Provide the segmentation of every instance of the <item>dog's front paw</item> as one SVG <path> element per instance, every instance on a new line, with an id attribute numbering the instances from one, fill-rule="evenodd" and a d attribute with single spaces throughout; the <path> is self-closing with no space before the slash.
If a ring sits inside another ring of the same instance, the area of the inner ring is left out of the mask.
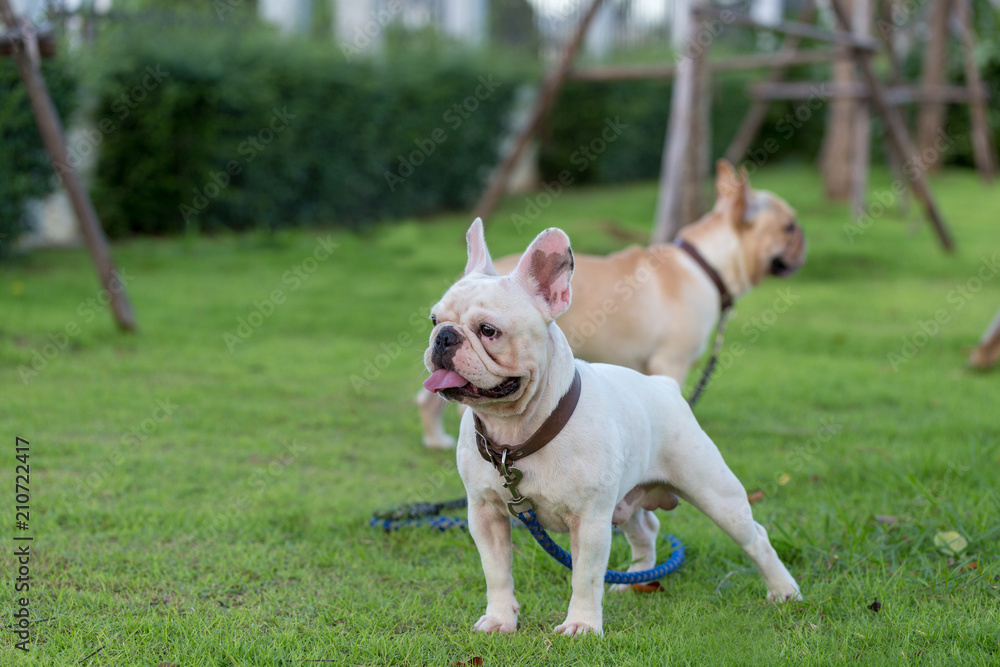
<path id="1" fill-rule="evenodd" d="M 603 636 L 602 624 L 598 622 L 594 624 L 582 622 L 573 622 L 568 620 L 555 628 L 556 633 L 571 637 L 576 636 L 580 636 L 593 633 L 599 636 Z"/>
<path id="2" fill-rule="evenodd" d="M 481 617 L 475 625 L 474 629 L 479 632 L 507 634 L 515 632 L 517 623 L 516 616 L 510 619 L 503 620 L 495 616 L 487 614 Z"/>

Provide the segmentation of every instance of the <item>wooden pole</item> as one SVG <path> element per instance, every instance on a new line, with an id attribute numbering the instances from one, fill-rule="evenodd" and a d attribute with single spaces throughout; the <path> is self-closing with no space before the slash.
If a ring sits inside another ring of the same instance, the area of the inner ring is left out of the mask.
<path id="1" fill-rule="evenodd" d="M 8 0 L 0 0 L 0 16 L 10 29 L 19 29 L 21 39 L 20 48 L 14 48 L 14 55 L 31 103 L 39 130 L 46 148 L 70 198 L 88 249 L 96 266 L 102 285 L 109 295 L 111 307 L 118 326 L 123 330 L 132 331 L 136 328 L 135 318 L 123 284 L 112 260 L 105 235 L 85 189 L 69 159 L 63 129 L 39 68 L 38 49 L 33 26 L 25 19 L 18 20 L 12 10 Z"/>
<path id="2" fill-rule="evenodd" d="M 699 137 L 691 135 L 700 131 L 704 123 L 698 120 L 705 109 L 698 95 L 704 90 L 698 79 L 704 79 L 707 69 L 706 47 L 698 42 L 703 23 L 700 14 L 695 7 L 692 11 L 692 18 L 682 57 L 678 65 L 672 93 L 670 112 L 661 165 L 659 193 L 651 243 L 664 243 L 673 239 L 679 229 L 692 220 L 685 219 L 685 215 L 690 215 L 695 205 L 691 198 L 699 196 L 697 177 L 702 168 L 700 155 L 692 162 L 692 145 L 698 150 Z M 693 172 L 694 178 L 689 177 L 688 172 Z"/>
<path id="3" fill-rule="evenodd" d="M 956 30 L 959 34 L 962 47 L 967 86 L 970 93 L 969 111 L 973 130 L 972 135 L 972 144 L 976 166 L 985 181 L 991 182 L 995 176 L 997 168 L 993 141 L 987 117 L 984 89 L 978 66 L 975 61 L 975 36 L 970 17 L 969 0 L 954 0 Z"/>
<path id="4" fill-rule="evenodd" d="M 669 240 L 673 239 L 680 227 L 694 222 L 702 216 L 708 208 L 705 201 L 705 184 L 710 172 L 712 139 L 711 124 L 711 77 L 707 47 L 702 47 L 695 60 L 695 79 L 696 85 L 693 124 L 690 130 L 686 167 L 683 172 L 685 184 L 682 193 L 678 224 Z M 700 21 L 695 24 L 703 25 Z"/>
<path id="5" fill-rule="evenodd" d="M 887 56 L 889 64 L 888 83 L 891 88 L 901 85 L 903 80 L 902 64 L 896 50 L 894 35 L 894 31 L 883 27 L 877 31 L 883 44 L 883 51 Z M 883 132 L 882 141 L 887 156 L 894 181 L 903 182 L 905 176 L 903 172 L 903 165 L 899 157 L 891 147 L 888 137 Z M 894 26 L 893 19 L 894 0 L 887 0 L 881 4 L 881 12 L 880 23 L 884 26 Z M 899 196 L 897 205 L 901 216 L 907 217 L 910 209 L 910 197 L 909 190 L 904 190 Z"/>
<path id="6" fill-rule="evenodd" d="M 1000 311 L 986 330 L 977 347 L 974 349 L 969 358 L 969 362 L 972 366 L 984 369 L 991 367 L 1000 359 Z"/>
<path id="7" fill-rule="evenodd" d="M 725 153 L 725 157 L 731 164 L 739 164 L 756 138 L 765 120 L 770 105 L 768 101 L 761 99 L 755 99 Z M 789 56 L 805 55 L 797 53 L 801 38 L 794 35 L 790 35 L 785 38 L 782 48 L 781 54 Z M 814 0 L 806 0 L 801 10 L 798 18 L 799 22 L 807 24 L 813 21 L 816 11 L 816 5 Z M 766 82 L 770 83 L 779 83 L 786 78 L 790 63 L 788 65 L 780 64 L 772 71 Z"/>
<path id="8" fill-rule="evenodd" d="M 852 175 L 855 123 L 855 111 L 858 106 L 853 99 L 845 96 L 836 96 L 828 102 L 824 137 L 819 160 L 827 199 L 838 201 L 847 201 L 851 193 L 851 179 Z M 833 65 L 832 78 L 833 88 L 850 87 L 855 81 L 853 54 L 847 53 L 845 58 L 838 59 Z M 853 12 L 854 0 L 844 0 L 845 6 Z"/>
<path id="9" fill-rule="evenodd" d="M 870 63 L 867 51 L 855 51 L 856 61 L 869 88 L 873 107 L 882 119 L 894 149 L 904 163 L 918 157 L 918 153 L 897 110 L 886 101 L 885 95 Z M 943 249 L 949 252 L 954 251 L 954 242 L 945 222 L 939 213 L 932 194 L 924 178 L 924 171 L 918 168 L 912 171 L 910 184 L 915 196 L 924 207 Z M 840 26 L 846 29 L 850 27 L 849 16 L 839 0 L 830 0 Z"/>
<path id="10" fill-rule="evenodd" d="M 504 157 L 491 177 L 487 188 L 475 207 L 473 216 L 487 220 L 497 204 L 504 191 L 509 175 L 528 143 L 553 105 L 558 93 L 570 70 L 573 60 L 600 5 L 603 0 L 593 0 L 584 15 L 563 51 L 557 64 L 542 83 L 541 90 L 527 121 L 517 135 L 511 149 Z"/>
<path id="11" fill-rule="evenodd" d="M 947 23 L 951 0 L 932 0 L 928 12 L 927 26 L 930 34 L 924 52 L 922 83 L 925 88 L 934 88 L 944 85 L 946 72 L 946 57 Z M 934 101 L 924 101 L 920 107 L 917 122 L 916 145 L 929 169 L 934 170 L 940 165 L 939 152 L 934 147 L 943 124 L 945 104 Z"/>
<path id="12" fill-rule="evenodd" d="M 864 213 L 867 195 L 871 154 L 871 132 L 870 109 L 867 100 L 859 100 L 854 107 L 852 156 L 853 165 L 850 176 L 850 201 L 852 210 L 856 218 L 860 218 Z M 853 33 L 862 38 L 870 37 L 871 25 L 871 6 L 869 0 L 853 0 Z"/>

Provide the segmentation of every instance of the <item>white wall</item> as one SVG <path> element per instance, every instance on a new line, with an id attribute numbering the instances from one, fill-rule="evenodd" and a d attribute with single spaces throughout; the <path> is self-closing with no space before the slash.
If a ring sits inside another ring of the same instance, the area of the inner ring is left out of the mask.
<path id="1" fill-rule="evenodd" d="M 443 28 L 445 33 L 452 37 L 474 45 L 481 45 L 486 38 L 488 7 L 488 0 L 443 0 Z"/>
<path id="2" fill-rule="evenodd" d="M 311 0 L 258 0 L 258 14 L 264 20 L 276 25 L 285 33 L 302 32 L 308 30 L 312 13 L 312 5 Z"/>

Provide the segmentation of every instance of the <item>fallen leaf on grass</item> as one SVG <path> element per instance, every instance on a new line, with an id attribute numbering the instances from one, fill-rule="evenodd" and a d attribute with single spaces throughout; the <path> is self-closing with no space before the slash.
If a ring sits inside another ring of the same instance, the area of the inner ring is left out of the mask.
<path id="1" fill-rule="evenodd" d="M 791 479 L 791 476 L 786 473 L 782 474 L 778 480 L 778 484 L 781 486 L 787 485 Z"/>
<path id="2" fill-rule="evenodd" d="M 944 531 L 936 534 L 934 538 L 934 545 L 945 554 L 956 556 L 962 552 L 968 545 L 968 541 L 960 534 L 954 531 Z"/>
<path id="3" fill-rule="evenodd" d="M 978 568 L 978 562 L 976 561 L 972 561 L 961 568 L 961 570 L 965 571 L 969 571 L 974 570 Z"/>
<path id="4" fill-rule="evenodd" d="M 631 584 L 631 591 L 639 593 L 653 593 L 662 592 L 663 588 L 659 582 L 660 581 L 652 581 L 654 582 L 635 584 Z"/>
<path id="5" fill-rule="evenodd" d="M 764 499 L 765 495 L 764 490 L 759 490 L 752 493 L 748 494 L 748 502 L 751 504 L 758 502 Z"/>
<path id="6" fill-rule="evenodd" d="M 868 605 L 868 609 L 872 610 L 873 612 L 878 613 L 882 606 L 882 602 L 881 604 L 876 596 L 872 604 Z"/>

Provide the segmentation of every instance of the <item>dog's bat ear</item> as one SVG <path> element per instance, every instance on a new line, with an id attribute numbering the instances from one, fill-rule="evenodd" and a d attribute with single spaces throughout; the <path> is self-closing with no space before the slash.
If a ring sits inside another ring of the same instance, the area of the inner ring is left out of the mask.
<path id="1" fill-rule="evenodd" d="M 717 198 L 716 207 L 729 210 L 733 223 L 751 222 L 746 215 L 749 202 L 750 189 L 748 177 L 745 167 L 741 167 L 738 173 L 730 162 L 724 159 L 719 159 L 716 164 L 716 188 Z"/>
<path id="2" fill-rule="evenodd" d="M 468 252 L 468 259 L 464 274 L 467 276 L 474 273 L 496 276 L 497 274 L 485 241 L 483 224 L 481 218 L 477 218 L 470 227 L 466 236 Z"/>
<path id="3" fill-rule="evenodd" d="M 574 269 L 574 260 L 569 238 L 561 229 L 551 228 L 540 233 L 521 257 L 517 267 L 511 275 L 533 292 L 538 299 L 541 311 L 548 321 L 552 321 L 568 309 L 571 301 L 571 290 L 570 283 Z"/>

